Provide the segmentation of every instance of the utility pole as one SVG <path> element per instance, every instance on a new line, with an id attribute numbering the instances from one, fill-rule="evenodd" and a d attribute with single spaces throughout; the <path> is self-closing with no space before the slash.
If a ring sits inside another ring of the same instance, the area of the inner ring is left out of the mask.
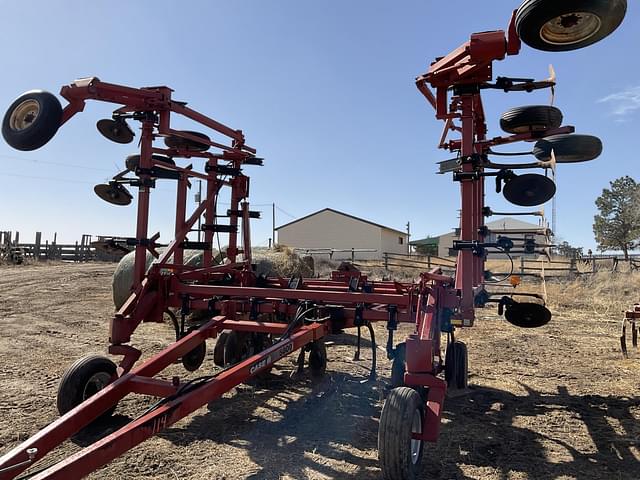
<path id="1" fill-rule="evenodd" d="M 276 242 L 275 233 L 275 208 L 275 203 L 276 202 L 272 203 L 272 244 L 275 249 Z"/>
<path id="2" fill-rule="evenodd" d="M 407 254 L 410 255 L 411 255 L 410 244 L 410 222 L 408 221 L 406 225 L 407 231 Z"/>

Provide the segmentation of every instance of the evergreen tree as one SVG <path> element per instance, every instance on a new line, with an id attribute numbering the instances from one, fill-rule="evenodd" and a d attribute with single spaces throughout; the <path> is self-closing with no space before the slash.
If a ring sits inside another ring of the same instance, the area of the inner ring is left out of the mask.
<path id="1" fill-rule="evenodd" d="M 622 251 L 626 261 L 629 251 L 638 247 L 638 239 L 640 239 L 640 186 L 632 177 L 626 176 L 610 182 L 610 189 L 603 189 L 602 195 L 597 198 L 595 202 L 599 212 L 594 218 L 593 229 L 599 250 L 608 250 L 613 249 Z"/>

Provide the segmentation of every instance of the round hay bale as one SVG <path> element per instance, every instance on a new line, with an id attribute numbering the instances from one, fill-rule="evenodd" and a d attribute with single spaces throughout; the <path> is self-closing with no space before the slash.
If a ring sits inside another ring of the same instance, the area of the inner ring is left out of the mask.
<path id="1" fill-rule="evenodd" d="M 302 259 L 290 249 L 286 248 L 281 248 L 278 250 L 254 249 L 252 261 L 256 268 L 256 275 L 275 276 L 289 277 L 298 276 L 309 277 L 313 276 L 313 267 L 309 262 Z"/>
<path id="2" fill-rule="evenodd" d="M 116 310 L 119 310 L 131 294 L 131 288 L 133 284 L 134 274 L 135 250 L 125 255 L 119 262 L 113 275 L 112 286 L 113 299 Z M 145 267 L 146 272 L 155 259 L 147 250 L 146 254 Z"/>
<path id="3" fill-rule="evenodd" d="M 133 282 L 133 272 L 135 257 L 135 250 L 124 256 L 120 261 L 113 275 L 112 286 L 113 299 L 116 310 L 120 309 L 130 295 Z M 203 252 L 198 250 L 184 250 L 184 264 L 191 266 L 197 267 L 202 266 Z M 155 259 L 149 252 L 146 252 L 145 271 L 146 273 Z M 218 255 L 217 249 L 212 251 L 214 258 Z M 157 250 L 162 254 L 164 247 Z"/>

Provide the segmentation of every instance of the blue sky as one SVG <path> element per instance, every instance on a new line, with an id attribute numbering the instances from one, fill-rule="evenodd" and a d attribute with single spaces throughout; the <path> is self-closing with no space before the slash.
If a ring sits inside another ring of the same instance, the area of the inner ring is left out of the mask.
<path id="1" fill-rule="evenodd" d="M 414 238 L 448 231 L 457 224 L 458 189 L 449 176 L 435 175 L 436 162 L 452 156 L 436 147 L 442 126 L 414 86 L 414 80 L 436 56 L 444 55 L 468 39 L 471 32 L 505 28 L 518 1 L 352 1 L 134 1 L 118 4 L 104 1 L 24 2 L 1 0 L 0 38 L 3 48 L 3 74 L 0 78 L 0 103 L 5 109 L 21 92 L 38 87 L 58 94 L 60 87 L 82 76 L 96 76 L 109 82 L 134 86 L 167 85 L 176 90 L 173 97 L 235 128 L 242 128 L 250 144 L 265 158 L 265 167 L 246 167 L 252 177 L 251 203 L 264 212 L 264 220 L 252 221 L 253 244 L 265 246 L 271 234 L 270 203 L 276 202 L 278 225 L 328 206 L 401 230 L 410 220 Z M 635 2 L 631 2 L 625 23 L 611 37 L 586 49 L 563 53 L 543 53 L 524 46 L 520 55 L 495 64 L 495 75 L 545 78 L 552 62 L 559 77 L 555 104 L 564 112 L 565 124 L 575 125 L 577 132 L 598 135 L 604 142 L 604 155 L 592 162 L 558 167 L 558 236 L 589 249 L 595 245 L 592 232 L 595 199 L 614 178 L 635 174 L 638 162 L 632 144 L 640 114 L 640 69 L 634 52 L 639 43 L 640 17 Z M 23 241 L 30 241 L 37 229 L 49 240 L 57 230 L 59 241 L 76 241 L 83 233 L 132 236 L 136 206 L 116 207 L 98 199 L 91 188 L 119 171 L 136 144 L 118 145 L 103 138 L 95 128 L 95 121 L 109 116 L 114 106 L 95 102 L 65 125 L 47 146 L 32 152 L 19 152 L 0 141 L 0 230 L 20 230 Z M 530 93 L 487 92 L 484 99 L 491 137 L 499 135 L 498 116 L 508 107 L 549 102 L 549 91 Z M 174 185 L 166 180 L 154 193 L 150 231 L 161 231 L 163 240 L 169 240 L 173 229 Z M 486 202 L 495 210 L 518 210 L 490 191 Z"/>

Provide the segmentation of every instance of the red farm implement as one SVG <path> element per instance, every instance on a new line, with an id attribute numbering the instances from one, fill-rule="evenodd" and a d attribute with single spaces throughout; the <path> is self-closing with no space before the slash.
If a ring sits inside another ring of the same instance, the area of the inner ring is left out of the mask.
<path id="1" fill-rule="evenodd" d="M 327 360 L 324 336 L 350 328 L 371 328 L 372 322 L 387 322 L 387 353 L 394 363 L 393 386 L 382 409 L 378 439 L 380 462 L 384 478 L 395 480 L 414 478 L 419 471 L 424 442 L 436 442 L 447 388 L 465 388 L 467 379 L 466 345 L 455 340 L 454 329 L 474 325 L 475 309 L 495 302 L 511 324 L 536 328 L 552 319 L 541 297 L 530 293 L 531 302 L 517 302 L 505 291 L 491 289 L 497 280 L 483 268 L 487 251 L 544 253 L 550 245 L 503 237 L 493 238 L 483 222 L 492 212 L 485 204 L 485 178 L 494 177 L 497 189 L 513 204 L 529 207 L 547 202 L 555 192 L 554 182 L 545 175 L 513 173 L 519 169 L 554 169 L 556 163 L 590 160 L 599 154 L 600 142 L 596 137 L 573 135 L 574 127 L 562 125 L 562 113 L 553 106 L 532 106 L 509 110 L 500 120 L 508 136 L 488 138 L 481 97 L 482 90 L 527 91 L 555 86 L 555 76 L 545 81 L 500 77 L 493 82 L 493 62 L 519 53 L 522 40 L 539 50 L 570 50 L 588 45 L 610 34 L 623 20 L 627 2 L 527 0 L 514 12 L 507 30 L 477 33 L 455 51 L 436 60 L 415 82 L 445 125 L 439 147 L 458 153 L 456 158 L 440 163 L 441 173 L 451 172 L 461 191 L 461 224 L 455 276 L 445 276 L 437 269 L 422 273 L 416 282 L 373 281 L 352 267 L 334 272 L 329 280 L 257 276 L 251 259 L 250 220 L 259 216 L 249 207 L 249 180 L 244 167 L 263 165 L 254 148 L 247 146 L 243 132 L 226 126 L 173 99 L 170 87 L 129 88 L 86 77 L 62 88 L 60 95 L 69 102 L 64 109 L 54 95 L 41 91 L 26 92 L 11 105 L 3 121 L 3 137 L 14 148 L 27 151 L 43 147 L 64 123 L 83 110 L 87 99 L 118 104 L 111 119 L 98 121 L 98 131 L 115 142 L 128 143 L 135 137 L 127 121 L 141 123 L 140 154 L 127 158 L 127 169 L 94 190 L 104 200 L 122 206 L 133 199 L 126 186 L 138 188 L 136 237 L 121 240 L 136 250 L 131 295 L 111 319 L 108 353 L 121 358 L 117 365 L 105 357 L 85 357 L 74 364 L 61 379 L 57 400 L 60 418 L 0 458 L 0 480 L 15 478 L 94 420 L 111 414 L 120 400 L 132 392 L 156 397 L 160 400 L 125 426 L 61 461 L 28 475 L 36 480 L 81 478 L 296 351 L 302 366 L 306 355 L 311 372 L 323 374 Z M 151 193 L 159 180 L 176 182 L 175 238 L 162 250 L 148 228 Z M 176 329 L 176 342 L 148 360 L 137 364 L 142 352 L 130 343 L 132 334 L 142 322 L 162 322 L 170 318 Z M 215 361 L 222 369 L 190 381 L 162 380 L 158 374 L 180 359 L 187 370 L 194 371 L 203 364 L 208 339 L 216 339 Z M 535 163 L 500 164 L 489 161 L 495 146 L 523 141 L 534 142 Z M 192 178 L 207 184 L 202 203 L 187 217 L 187 194 Z M 172 129 L 175 114 L 188 118 L 207 134 Z M 221 263 L 213 250 L 214 239 L 221 234 L 229 236 L 226 258 Z M 393 334 L 400 322 L 415 325 L 414 332 L 395 346 Z M 221 214 L 216 207 L 223 189 L 230 189 L 231 207 Z M 196 266 L 184 260 L 186 249 L 202 251 L 202 262 Z M 200 218 L 202 241 L 189 240 Z M 184 318 L 195 313 L 201 321 L 187 329 Z M 186 158 L 203 167 L 179 166 Z M 148 252 L 156 258 L 148 270 L 145 263 Z M 447 349 L 440 348 L 443 333 Z M 447 139 L 453 131 L 459 138 Z"/>

